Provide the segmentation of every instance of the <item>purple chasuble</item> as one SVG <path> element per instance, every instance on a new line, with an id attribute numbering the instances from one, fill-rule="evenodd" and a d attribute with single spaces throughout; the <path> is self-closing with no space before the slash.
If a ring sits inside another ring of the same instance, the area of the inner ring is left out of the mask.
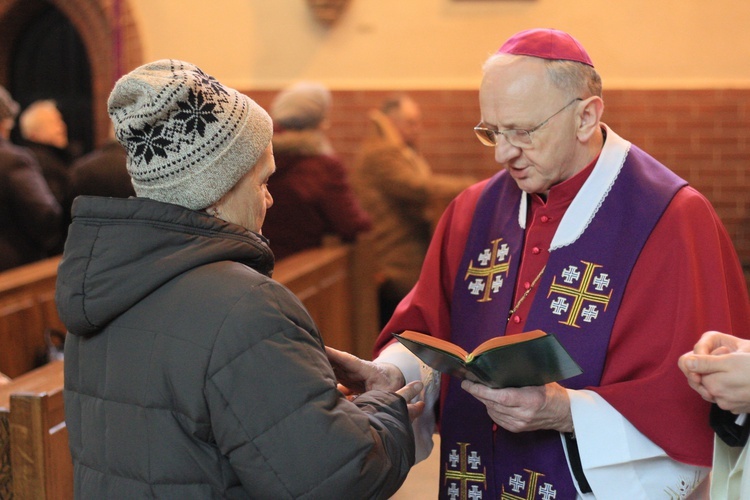
<path id="1" fill-rule="evenodd" d="M 541 329 L 556 336 L 584 371 L 580 375 L 559 383 L 574 390 L 599 385 L 612 329 L 629 276 L 643 246 L 674 195 L 686 182 L 638 148 L 625 143 L 617 168 L 622 167 L 612 178 L 613 184 L 602 197 L 600 206 L 590 210 L 588 224 L 578 237 L 568 244 L 550 249 L 550 256 L 529 314 L 525 330 Z M 551 430 L 511 433 L 494 424 L 487 414 L 486 407 L 460 388 L 460 381 L 451 376 L 441 409 L 441 499 L 575 499 L 577 494 L 568 466 L 559 432 Z M 504 334 L 522 254 L 525 231 L 518 222 L 523 193 L 506 171 L 501 171 L 488 183 L 478 201 L 453 292 L 451 318 L 451 341 L 469 351 L 487 339 Z"/>

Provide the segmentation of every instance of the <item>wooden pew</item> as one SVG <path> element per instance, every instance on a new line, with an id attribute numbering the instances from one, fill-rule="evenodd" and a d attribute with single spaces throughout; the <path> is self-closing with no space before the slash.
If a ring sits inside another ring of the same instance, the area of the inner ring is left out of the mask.
<path id="1" fill-rule="evenodd" d="M 68 435 L 64 420 L 63 401 L 63 361 L 55 361 L 31 371 L 0 387 L 0 498 L 29 499 L 64 499 L 73 498 L 73 469 L 68 444 Z"/>
<path id="2" fill-rule="evenodd" d="M 0 273 L 0 371 L 10 377 L 15 378 L 38 366 L 37 359 L 47 351 L 44 336 L 45 329 L 50 328 L 63 332 L 65 328 L 59 318 L 54 301 L 54 294 L 57 269 L 61 256 L 52 258 L 8 270 Z"/>
<path id="3" fill-rule="evenodd" d="M 352 249 L 349 245 L 311 249 L 297 253 L 279 261 L 275 267 L 273 278 L 283 284 L 293 292 L 305 306 L 317 325 L 327 345 L 342 350 L 351 352 L 355 345 L 355 338 L 352 317 Z"/>

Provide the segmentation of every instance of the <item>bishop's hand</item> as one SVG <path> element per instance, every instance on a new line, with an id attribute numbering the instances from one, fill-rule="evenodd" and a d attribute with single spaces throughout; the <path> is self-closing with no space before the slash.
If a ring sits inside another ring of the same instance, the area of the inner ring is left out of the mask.
<path id="1" fill-rule="evenodd" d="M 516 388 L 493 389 L 483 385 L 464 380 L 460 386 L 485 405 L 489 416 L 496 424 L 512 432 L 523 432 L 544 429 L 549 429 L 561 432 L 573 432 L 573 423 L 569 397 L 565 388 L 556 383 L 547 384 L 543 386 L 535 386 Z"/>

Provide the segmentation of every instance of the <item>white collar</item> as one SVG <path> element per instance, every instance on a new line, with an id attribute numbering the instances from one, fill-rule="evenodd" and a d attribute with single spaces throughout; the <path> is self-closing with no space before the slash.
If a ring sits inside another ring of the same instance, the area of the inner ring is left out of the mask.
<path id="1" fill-rule="evenodd" d="M 584 232 L 594 217 L 612 187 L 622 168 L 629 151 L 631 143 L 617 135 L 606 125 L 602 124 L 606 131 L 606 140 L 594 169 L 577 194 L 565 213 L 555 234 L 550 247 L 551 251 L 567 246 L 575 242 Z M 529 194 L 524 192 L 522 196 L 518 217 L 520 227 L 525 229 L 527 209 L 529 201 Z"/>

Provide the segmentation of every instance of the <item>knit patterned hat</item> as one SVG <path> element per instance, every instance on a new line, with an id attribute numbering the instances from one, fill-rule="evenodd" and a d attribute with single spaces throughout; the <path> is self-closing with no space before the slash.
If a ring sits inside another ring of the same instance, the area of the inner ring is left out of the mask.
<path id="1" fill-rule="evenodd" d="M 127 151 L 127 167 L 137 196 L 179 205 L 196 210 L 212 205 L 231 189 L 256 163 L 271 141 L 272 125 L 269 115 L 250 98 L 233 89 L 224 86 L 192 64 L 177 60 L 160 60 L 137 68 L 117 82 L 109 98 L 108 107 L 117 138 Z"/>

